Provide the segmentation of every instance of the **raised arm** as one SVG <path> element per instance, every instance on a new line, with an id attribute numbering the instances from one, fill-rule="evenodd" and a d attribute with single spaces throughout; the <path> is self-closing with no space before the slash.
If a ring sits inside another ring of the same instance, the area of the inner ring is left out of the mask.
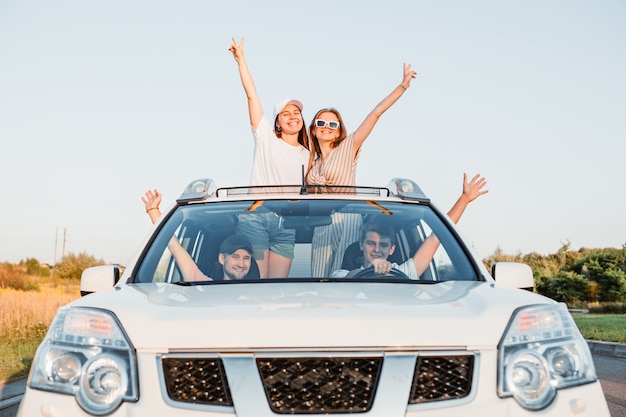
<path id="1" fill-rule="evenodd" d="M 463 192 L 459 198 L 447 214 L 455 224 L 459 221 L 467 206 L 478 197 L 489 192 L 483 189 L 486 185 L 486 179 L 477 174 L 468 182 L 466 173 L 464 173 L 463 182 Z M 435 254 L 440 242 L 436 235 L 433 233 L 423 242 L 413 257 L 415 268 L 419 276 L 425 271 Z"/>
<path id="2" fill-rule="evenodd" d="M 238 65 L 240 77 L 247 97 L 250 121 L 253 130 L 257 128 L 264 114 L 260 100 L 257 94 L 256 87 L 251 75 L 245 58 L 243 49 L 244 43 L 244 38 L 242 37 L 241 42 L 237 43 L 236 39 L 232 37 L 232 42 L 229 50 L 232 54 Z"/>
<path id="3" fill-rule="evenodd" d="M 411 69 L 411 65 L 403 64 L 403 79 L 401 83 L 370 112 L 354 133 L 354 150 L 355 152 L 360 148 L 371 132 L 382 114 L 392 106 L 403 94 L 409 87 L 412 79 L 416 78 L 416 72 Z"/>
<path id="4" fill-rule="evenodd" d="M 208 277 L 201 272 L 189 254 L 180 244 L 180 243 L 176 237 L 172 237 L 168 244 L 168 248 L 174 257 L 183 276 L 184 281 L 210 280 L 212 279 Z M 145 195 L 142 199 L 145 205 L 146 210 L 152 222 L 155 223 L 161 215 L 159 206 L 163 197 L 157 189 L 147 191 Z"/>
<path id="5" fill-rule="evenodd" d="M 463 175 L 463 192 L 459 198 L 447 214 L 455 224 L 459 221 L 467 206 L 478 197 L 489 192 L 483 189 L 486 185 L 486 179 L 477 174 L 468 182 L 466 172 Z"/>

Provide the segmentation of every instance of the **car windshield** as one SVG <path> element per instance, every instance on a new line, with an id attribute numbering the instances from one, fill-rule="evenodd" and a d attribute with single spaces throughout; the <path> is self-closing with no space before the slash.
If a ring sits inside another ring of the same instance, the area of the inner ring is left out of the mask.
<path id="1" fill-rule="evenodd" d="M 291 260 L 287 273 L 276 278 L 295 280 L 399 280 L 426 283 L 456 280 L 478 280 L 477 274 L 458 238 L 428 205 L 404 202 L 327 199 L 309 199 L 293 200 L 276 200 L 203 202 L 179 206 L 161 224 L 134 272 L 132 281 L 140 283 L 164 282 L 190 285 L 214 283 L 261 282 L 259 267 L 267 253 L 257 247 L 263 245 L 283 254 L 284 258 Z M 279 236 L 278 244 L 259 240 L 257 226 L 271 224 L 270 232 Z M 386 259 L 392 268 L 386 275 L 377 275 L 370 267 L 374 258 Z M 233 265 L 238 268 L 239 276 L 226 274 Z M 232 240 L 232 235 L 245 238 Z"/>

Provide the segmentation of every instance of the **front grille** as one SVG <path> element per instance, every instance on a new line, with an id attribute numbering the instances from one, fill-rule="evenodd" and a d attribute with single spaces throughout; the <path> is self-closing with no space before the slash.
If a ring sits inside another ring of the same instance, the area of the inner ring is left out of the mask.
<path id="1" fill-rule="evenodd" d="M 458 356 L 418 356 L 416 364 L 409 403 L 412 404 L 419 404 L 429 402 L 456 399 L 466 397 L 471 391 L 474 360 L 474 355 L 460 355 Z"/>
<path id="2" fill-rule="evenodd" d="M 267 358 L 257 359 L 257 365 L 261 375 L 270 407 L 276 414 L 313 414 L 358 413 L 367 412 L 372 406 L 383 360 L 379 357 L 370 358 L 358 357 L 336 357 L 334 358 Z"/>
<path id="3" fill-rule="evenodd" d="M 255 360 L 269 407 L 275 414 L 317 414 L 360 413 L 368 412 L 373 405 L 383 363 L 383 356 L 365 357 L 361 356 L 281 357 L 257 357 Z M 218 357 L 170 356 L 161 358 L 162 374 L 167 395 L 173 402 L 210 406 L 233 406 L 231 395 L 222 360 Z M 419 355 L 416 351 L 416 360 L 409 400 L 409 404 L 421 404 L 465 398 L 470 394 L 476 357 L 472 353 Z"/>
<path id="4" fill-rule="evenodd" d="M 172 400 L 182 402 L 199 404 L 231 406 L 233 405 L 221 359 L 215 358 L 162 358 L 162 364 L 166 387 L 168 395 Z"/>

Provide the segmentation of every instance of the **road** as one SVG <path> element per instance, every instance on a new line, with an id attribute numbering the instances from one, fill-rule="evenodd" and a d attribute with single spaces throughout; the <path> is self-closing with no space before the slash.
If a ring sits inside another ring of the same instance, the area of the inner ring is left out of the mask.
<path id="1" fill-rule="evenodd" d="M 612 417 L 626 417 L 626 359 L 617 358 L 608 356 L 594 355 L 593 357 L 596 368 L 608 405 Z M 25 381 L 21 381 L 10 386 L 0 386 L 0 391 L 4 397 L 12 397 L 9 401 L 5 400 L 3 405 L 8 408 L 0 409 L 0 417 L 15 417 L 19 401 L 19 396 L 12 396 L 23 392 Z"/>
<path id="2" fill-rule="evenodd" d="M 611 417 L 626 417 L 626 359 L 617 358 L 606 356 L 594 355 L 594 361 L 596 368 L 611 415 Z"/>

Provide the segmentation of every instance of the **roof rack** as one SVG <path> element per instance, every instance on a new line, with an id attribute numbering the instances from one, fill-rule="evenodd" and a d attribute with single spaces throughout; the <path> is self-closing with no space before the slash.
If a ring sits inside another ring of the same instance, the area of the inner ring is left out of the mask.
<path id="1" fill-rule="evenodd" d="M 364 196 L 383 197 L 396 196 L 403 199 L 420 201 L 426 203 L 430 201 L 416 183 L 411 180 L 402 178 L 393 178 L 386 187 L 334 185 L 330 186 L 322 185 L 275 185 L 253 186 L 225 187 L 217 188 L 214 181 L 208 178 L 192 181 L 177 200 L 178 203 L 204 200 L 213 195 L 217 197 L 280 194 L 298 194 L 302 195 L 311 194 L 359 195 Z"/>
<path id="2" fill-rule="evenodd" d="M 232 187 L 222 187 L 217 189 L 215 195 L 219 197 L 230 196 L 252 195 L 273 194 L 293 194 L 295 193 L 303 195 L 310 194 L 330 194 L 351 195 L 390 196 L 390 189 L 383 187 L 355 186 L 333 185 L 334 186 L 319 185 L 271 185 L 269 186 L 254 186 Z"/>

